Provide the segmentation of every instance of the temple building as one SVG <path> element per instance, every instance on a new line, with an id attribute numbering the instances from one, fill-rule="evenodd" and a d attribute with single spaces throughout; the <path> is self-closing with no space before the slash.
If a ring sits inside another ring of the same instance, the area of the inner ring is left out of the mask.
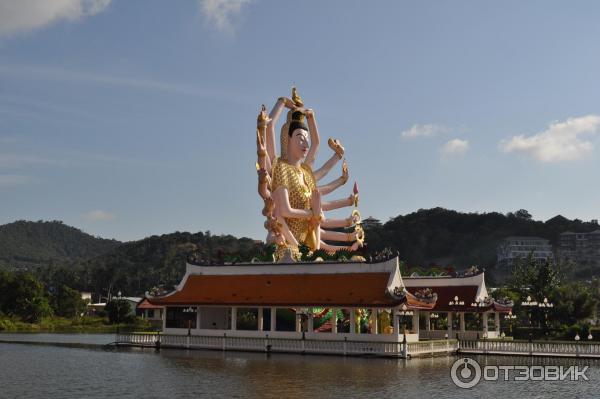
<path id="1" fill-rule="evenodd" d="M 501 304 L 489 298 L 482 271 L 453 276 L 401 278 L 397 256 L 379 263 L 355 262 L 321 262 L 280 264 L 245 264 L 214 266 L 204 266 L 187 263 L 185 276 L 173 292 L 160 296 L 147 296 L 148 303 L 157 307 L 164 307 L 163 334 L 211 337 L 268 338 L 272 340 L 319 341 L 385 342 L 392 343 L 454 338 L 472 339 L 478 336 L 492 338 L 500 336 L 500 315 L 511 311 L 512 303 Z"/>
<path id="2" fill-rule="evenodd" d="M 214 266 L 202 266 L 187 264 L 186 273 L 176 290 L 166 295 L 147 298 L 151 304 L 166 307 L 166 316 L 163 320 L 163 332 L 169 334 L 184 334 L 221 335 L 225 332 L 238 336 L 264 336 L 269 333 L 271 338 L 312 338 L 341 339 L 348 338 L 397 342 L 404 339 L 404 331 L 400 331 L 397 310 L 403 307 L 408 310 L 418 312 L 432 309 L 435 304 L 435 295 L 428 297 L 419 297 L 419 292 L 411 293 L 405 290 L 403 281 L 399 271 L 397 257 L 384 262 L 378 263 L 354 263 L 324 262 L 283 264 L 257 264 Z M 241 311 L 256 315 L 256 323 L 250 331 L 247 325 L 238 329 Z M 363 334 L 358 322 L 358 318 L 364 318 L 365 309 L 369 315 L 371 334 Z M 293 317 L 293 327 L 286 326 L 282 319 L 291 313 Z M 417 333 L 406 333 L 406 340 L 416 341 L 420 338 Z M 390 322 L 382 328 L 380 324 L 384 313 L 388 314 Z M 327 325 L 328 334 L 316 327 L 315 322 L 320 326 Z M 326 324 L 320 320 L 326 313 L 330 318 Z"/>
<path id="3" fill-rule="evenodd" d="M 489 296 L 484 279 L 484 272 L 475 270 L 454 276 L 416 277 L 404 277 L 404 283 L 408 292 L 414 293 L 426 287 L 437 295 L 436 305 L 429 312 L 420 312 L 423 316 L 423 321 L 418 320 L 413 323 L 414 329 L 418 331 L 421 339 L 438 339 L 447 338 L 474 339 L 479 337 L 498 338 L 501 334 L 501 315 L 512 311 L 512 302 L 505 300 L 495 300 Z M 437 327 L 443 321 L 446 326 L 443 330 Z M 467 320 L 470 324 L 471 328 L 467 328 Z M 419 328 L 422 323 L 425 330 Z M 493 329 L 489 327 L 491 320 Z"/>

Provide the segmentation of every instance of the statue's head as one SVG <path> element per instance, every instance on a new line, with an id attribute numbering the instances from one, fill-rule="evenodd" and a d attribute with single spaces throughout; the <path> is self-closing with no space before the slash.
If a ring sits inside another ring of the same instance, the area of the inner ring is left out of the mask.
<path id="1" fill-rule="evenodd" d="M 306 125 L 304 122 L 305 117 L 303 113 L 298 111 L 292 112 L 292 113 L 287 132 L 288 137 L 287 144 L 287 155 L 296 159 L 304 159 L 308 153 L 309 147 L 308 130 Z"/>
<path id="2" fill-rule="evenodd" d="M 288 112 L 286 123 L 282 126 L 281 133 L 281 158 L 290 160 L 290 156 L 296 159 L 305 159 L 309 149 L 308 130 L 305 121 L 305 116 L 302 112 L 292 110 Z M 296 87 L 292 87 L 292 101 L 296 107 L 303 107 L 303 102 L 297 91 Z"/>

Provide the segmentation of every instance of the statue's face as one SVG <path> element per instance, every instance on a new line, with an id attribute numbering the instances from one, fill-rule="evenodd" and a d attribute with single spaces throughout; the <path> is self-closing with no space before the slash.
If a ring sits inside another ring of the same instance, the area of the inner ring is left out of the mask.
<path id="1" fill-rule="evenodd" d="M 295 159 L 304 159 L 309 151 L 309 147 L 308 132 L 303 129 L 296 129 L 292 132 L 292 136 L 289 138 L 288 147 L 288 156 L 289 156 Z"/>

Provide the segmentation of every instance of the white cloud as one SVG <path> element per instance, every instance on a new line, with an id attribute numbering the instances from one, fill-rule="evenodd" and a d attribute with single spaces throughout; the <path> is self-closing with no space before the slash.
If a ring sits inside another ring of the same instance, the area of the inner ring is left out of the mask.
<path id="1" fill-rule="evenodd" d="M 427 137 L 436 136 L 436 135 L 446 133 L 451 130 L 447 127 L 435 124 L 415 124 L 408 129 L 401 132 L 401 137 L 408 139 L 423 137 Z"/>
<path id="2" fill-rule="evenodd" d="M 547 129 L 534 135 L 527 137 L 523 135 L 514 136 L 507 140 L 503 140 L 499 145 L 500 150 L 507 153 L 514 152 L 519 152 L 527 155 L 540 162 L 548 162 L 569 161 L 581 159 L 590 153 L 593 149 L 593 144 L 586 136 L 591 136 L 596 134 L 600 125 L 600 116 L 596 115 L 588 115 L 583 117 L 569 118 L 565 121 L 557 121 L 550 123 Z"/>
<path id="3" fill-rule="evenodd" d="M 244 5 L 249 3 L 253 0 L 199 0 L 200 8 L 208 24 L 222 32 L 232 34 L 236 31 L 235 22 L 238 20 Z"/>
<path id="4" fill-rule="evenodd" d="M 447 157 L 458 156 L 464 155 L 469 149 L 469 144 L 468 140 L 452 139 L 444 144 L 441 148 L 440 151 L 443 157 Z"/>
<path id="5" fill-rule="evenodd" d="M 56 22 L 63 20 L 76 21 L 88 16 L 91 16 L 103 11 L 110 4 L 111 0 L 0 0 L 0 37 L 5 36 L 10 36 L 19 33 L 27 32 L 42 28 Z"/>
<path id="6" fill-rule="evenodd" d="M 0 175 L 0 188 L 23 184 L 28 182 L 32 180 L 29 176 L 19 175 Z"/>
<path id="7" fill-rule="evenodd" d="M 116 214 L 101 210 L 93 210 L 85 214 L 85 218 L 90 221 L 94 222 L 101 221 L 109 221 L 114 219 Z"/>

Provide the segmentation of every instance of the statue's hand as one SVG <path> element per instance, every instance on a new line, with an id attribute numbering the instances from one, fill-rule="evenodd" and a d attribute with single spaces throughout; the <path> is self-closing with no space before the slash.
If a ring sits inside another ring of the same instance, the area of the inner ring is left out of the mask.
<path id="1" fill-rule="evenodd" d="M 345 150 L 341 143 L 338 139 L 330 138 L 328 140 L 328 144 L 331 149 L 335 152 L 340 159 L 342 159 L 344 155 L 345 151 Z"/>
<path id="2" fill-rule="evenodd" d="M 361 223 L 361 217 L 360 213 L 356 208 L 349 217 L 345 219 L 347 224 L 347 227 L 352 227 L 350 226 L 356 225 Z"/>
<path id="3" fill-rule="evenodd" d="M 257 124 L 258 128 L 266 126 L 271 120 L 268 116 L 265 105 L 263 104 L 260 112 L 257 119 Z"/>
<path id="4" fill-rule="evenodd" d="M 313 213 L 318 219 L 319 221 L 323 218 L 322 205 L 321 195 L 319 191 L 317 190 L 313 190 L 311 197 L 311 206 Z"/>
<path id="5" fill-rule="evenodd" d="M 298 107 L 294 105 L 295 106 L 291 109 L 295 112 L 300 112 L 305 115 L 306 115 L 306 109 L 303 107 Z"/>
<path id="6" fill-rule="evenodd" d="M 344 160 L 342 164 L 342 177 L 341 175 L 342 184 L 345 184 L 347 181 L 349 177 L 349 172 L 347 163 L 345 159 Z"/>
<path id="7" fill-rule="evenodd" d="M 284 106 L 289 109 L 294 109 L 296 106 L 293 101 L 289 98 L 285 97 L 281 97 L 280 96 L 279 101 L 282 101 Z"/>

